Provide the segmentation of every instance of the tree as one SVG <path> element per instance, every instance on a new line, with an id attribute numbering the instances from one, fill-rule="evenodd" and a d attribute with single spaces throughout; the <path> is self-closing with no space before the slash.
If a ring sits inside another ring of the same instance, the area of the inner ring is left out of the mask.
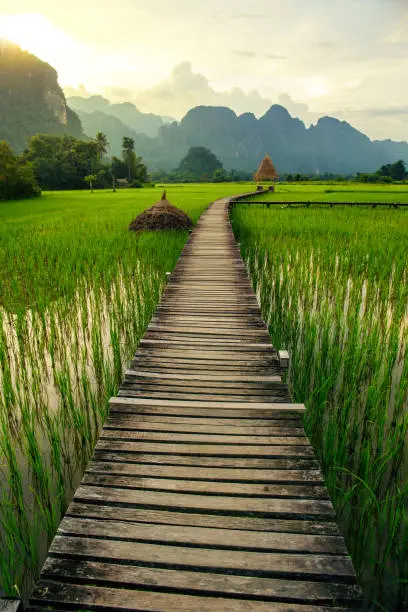
<path id="1" fill-rule="evenodd" d="M 93 193 L 94 183 L 97 181 L 98 177 L 98 176 L 94 174 L 92 174 L 85 176 L 84 179 L 89 184 L 91 192 L 92 193 Z"/>
<path id="2" fill-rule="evenodd" d="M 226 182 L 228 179 L 226 170 L 223 168 L 218 168 L 213 174 L 213 182 L 217 183 Z"/>
<path id="3" fill-rule="evenodd" d="M 400 181 L 405 179 L 407 172 L 406 174 L 406 169 L 405 162 L 402 160 L 398 160 L 398 161 L 391 165 L 391 177 L 393 180 Z"/>
<path id="4" fill-rule="evenodd" d="M 113 156 L 112 159 L 112 175 L 117 179 L 123 179 L 128 177 L 128 168 L 126 163 L 122 160 L 115 156 Z"/>
<path id="5" fill-rule="evenodd" d="M 41 187 L 48 189 L 77 189 L 85 188 L 86 184 L 85 177 L 91 174 L 96 174 L 101 165 L 98 161 L 97 145 L 95 141 L 83 141 L 67 135 L 62 136 L 43 135 L 39 134 L 31 138 L 27 149 L 24 154 L 25 159 L 32 162 L 37 180 Z"/>
<path id="6" fill-rule="evenodd" d="M 212 177 L 217 170 L 223 169 L 223 166 L 219 159 L 209 149 L 202 147 L 191 147 L 187 154 L 182 160 L 178 168 L 178 172 L 186 177 L 200 181 L 207 177 Z"/>
<path id="7" fill-rule="evenodd" d="M 97 132 L 95 136 L 94 141 L 96 145 L 96 147 L 98 158 L 100 164 L 103 158 L 105 154 L 106 155 L 109 144 L 109 143 L 105 134 L 101 132 Z"/>
<path id="8" fill-rule="evenodd" d="M 133 177 L 133 172 L 135 164 L 135 158 L 136 156 L 134 151 L 134 147 L 135 143 L 133 139 L 129 137 L 122 137 L 122 155 L 123 159 L 127 166 L 128 178 L 129 184 Z"/>
<path id="9" fill-rule="evenodd" d="M 32 164 L 26 162 L 20 157 L 15 156 L 9 144 L 4 141 L 0 141 L 0 200 L 8 200 L 22 198 L 27 198 L 42 195 L 35 178 Z"/>

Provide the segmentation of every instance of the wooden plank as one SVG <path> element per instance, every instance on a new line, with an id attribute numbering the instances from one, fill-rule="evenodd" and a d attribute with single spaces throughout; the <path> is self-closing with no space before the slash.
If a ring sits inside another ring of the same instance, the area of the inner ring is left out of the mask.
<path id="1" fill-rule="evenodd" d="M 81 485 L 77 490 L 74 497 L 75 501 L 98 502 L 104 502 L 145 507 L 162 507 L 217 512 L 217 511 L 230 512 L 237 514 L 251 513 L 265 515 L 272 515 L 282 518 L 333 519 L 335 515 L 331 502 L 326 500 L 267 498 L 257 498 L 217 496 L 144 490 L 137 489 L 133 490 L 116 487 Z"/>
<path id="2" fill-rule="evenodd" d="M 117 404 L 139 406 L 146 406 L 168 408 L 174 407 L 179 409 L 184 408 L 202 408 L 204 402 L 196 401 L 162 400 L 131 398 L 127 399 L 123 398 L 113 397 L 109 401 L 111 405 Z M 275 410 L 284 411 L 289 411 L 304 412 L 305 408 L 304 404 L 294 404 L 296 403 L 286 404 L 259 402 L 251 405 L 246 402 L 228 402 L 227 404 L 223 404 L 222 409 L 225 410 L 227 409 L 239 411 L 241 416 L 242 411 L 247 411 L 248 415 L 252 410 L 262 411 L 266 414 Z M 219 402 L 205 402 L 206 409 L 220 409 Z"/>
<path id="3" fill-rule="evenodd" d="M 192 433 L 184 431 L 165 432 L 157 431 L 146 431 L 122 428 L 118 429 L 104 427 L 101 433 L 101 438 L 140 441 L 156 441 L 172 443 L 187 443 L 231 445 L 238 446 L 242 445 L 259 447 L 260 446 L 282 446 L 286 445 L 303 446 L 310 446 L 309 442 L 305 435 L 295 437 L 293 436 L 259 436 L 224 434 L 210 434 Z"/>
<path id="4" fill-rule="evenodd" d="M 103 540 L 85 537 L 67 537 L 56 535 L 50 549 L 51 554 L 84 558 L 105 558 L 149 564 L 155 563 L 161 566 L 171 565 L 181 568 L 191 567 L 195 568 L 255 572 L 265 575 L 285 576 L 295 578 L 328 580 L 349 581 L 354 577 L 354 571 L 350 559 L 343 555 L 327 554 L 280 553 L 229 549 L 227 554 L 222 555 L 217 549 L 171 545 L 153 544 L 135 541 L 111 540 Z"/>
<path id="5" fill-rule="evenodd" d="M 95 450 L 95 459 L 100 460 L 128 462 L 136 462 L 142 464 L 173 465 L 208 467 L 262 469 L 317 469 L 319 465 L 315 458 L 282 456 L 274 457 L 246 457 L 203 455 L 186 454 L 182 455 L 176 453 L 172 454 L 139 452 L 132 450 L 133 444 L 121 442 L 98 440 Z"/>
<path id="6" fill-rule="evenodd" d="M 118 393 L 118 397 L 135 398 L 139 397 L 151 399 L 158 398 L 165 400 L 188 400 L 190 399 L 194 401 L 198 399 L 202 402 L 212 401 L 216 401 L 220 403 L 246 401 L 250 404 L 266 401 L 277 402 L 289 402 L 291 398 L 285 391 L 278 390 L 264 394 L 246 393 L 228 394 L 224 391 L 210 390 L 206 394 L 203 390 L 202 394 L 196 389 L 189 390 L 183 389 L 177 391 L 177 389 L 171 389 L 163 390 L 152 387 L 139 388 L 141 387 L 123 383 Z"/>
<path id="7" fill-rule="evenodd" d="M 302 445 L 298 446 L 294 445 L 266 446 L 211 444 L 204 442 L 200 444 L 176 442 L 156 442 L 113 439 L 104 432 L 100 438 L 99 442 L 105 442 L 105 447 L 114 450 L 120 449 L 126 451 L 154 454 L 173 454 L 211 456 L 260 457 L 290 457 L 295 458 L 300 457 L 309 458 L 313 458 L 314 454 L 311 446 Z"/>
<path id="8" fill-rule="evenodd" d="M 254 498 L 264 498 L 271 497 L 276 498 L 311 499 L 328 499 L 327 491 L 324 486 L 273 483 L 263 484 L 253 483 L 215 482 L 208 480 L 188 480 L 164 478 L 152 478 L 133 475 L 126 473 L 119 474 L 113 470 L 109 473 L 100 473 L 96 470 L 87 470 L 81 481 L 83 485 L 113 487 L 136 490 L 136 489 L 160 491 L 170 491 L 186 493 L 216 495 L 252 496 Z"/>
<path id="9" fill-rule="evenodd" d="M 112 414 L 108 418 L 105 424 L 105 429 L 119 429 L 136 430 L 146 432 L 153 431 L 191 433 L 217 435 L 215 434 L 242 436 L 258 436 L 261 438 L 265 436 L 305 436 L 303 427 L 284 427 L 277 422 L 277 427 L 272 427 L 266 426 L 251 427 L 243 425 L 239 426 L 226 426 L 212 425 L 210 418 L 208 424 L 181 424 L 177 420 L 173 423 L 167 422 L 141 422 L 137 416 L 119 414 Z"/>
<path id="10" fill-rule="evenodd" d="M 256 435 L 264 430 L 268 434 L 268 428 L 301 428 L 303 432 L 303 421 L 302 416 L 296 413 L 287 413 L 283 415 L 283 418 L 279 418 L 279 414 L 275 419 L 275 414 L 269 418 L 233 418 L 233 414 L 230 418 L 224 418 L 215 416 L 212 412 L 208 412 L 203 415 L 165 414 L 144 414 L 137 411 L 134 413 L 131 406 L 128 410 L 112 406 L 107 422 L 115 422 L 120 423 L 124 418 L 131 428 L 133 424 L 148 424 L 152 425 L 161 423 L 170 425 L 172 424 L 181 426 L 190 425 L 194 427 L 206 426 L 210 428 L 216 428 L 221 433 L 221 429 L 241 428 L 245 427 L 249 434 Z"/>
<path id="11" fill-rule="evenodd" d="M 103 521 L 83 518 L 65 517 L 58 530 L 58 535 L 67 536 L 108 539 L 141 542 L 154 542 L 175 545 L 186 545 L 214 548 L 220 548 L 224 547 L 241 551 L 245 549 L 257 551 L 276 551 L 316 554 L 339 555 L 343 556 L 347 554 L 344 539 L 340 536 L 327 536 L 272 532 L 258 532 L 202 527 L 163 525 L 152 523 L 137 524 L 115 520 L 107 520 Z"/>
<path id="12" fill-rule="evenodd" d="M 243 384 L 262 383 L 281 382 L 281 376 L 277 375 L 263 376 L 254 376 L 236 375 L 232 374 L 228 375 L 204 373 L 205 374 L 184 374 L 170 373 L 164 374 L 142 370 L 137 370 L 127 369 L 125 372 L 125 376 L 147 378 L 158 380 L 205 381 L 212 381 L 215 383 L 239 383 Z"/>
<path id="13" fill-rule="evenodd" d="M 200 467 L 188 466 L 147 465 L 136 463 L 125 463 L 105 461 L 94 459 L 88 466 L 87 473 L 111 473 L 164 478 L 196 480 L 235 482 L 239 483 L 246 482 L 300 484 L 324 484 L 323 476 L 320 470 L 284 469 L 253 469 L 243 468 L 239 469 L 229 468 L 217 468 L 207 467 L 204 471 Z"/>
<path id="14" fill-rule="evenodd" d="M 261 531 L 338 536 L 339 534 L 336 523 L 330 520 L 300 520 L 272 518 L 262 518 L 255 516 L 242 516 L 211 514 L 173 510 L 169 508 L 163 508 L 159 510 L 126 506 L 109 505 L 108 503 L 87 503 L 72 501 L 65 516 L 73 516 L 91 518 L 102 520 L 116 520 L 141 523 L 155 523 L 171 525 L 180 525 L 206 527 L 213 527 L 219 529 L 234 529 L 252 532 Z"/>
<path id="15" fill-rule="evenodd" d="M 244 423 L 255 420 L 262 420 L 269 421 L 292 419 L 297 420 L 304 412 L 286 408 L 291 404 L 281 403 L 275 403 L 270 405 L 274 407 L 268 411 L 261 409 L 253 408 L 251 411 L 251 404 L 245 403 L 250 409 L 236 409 L 232 408 L 228 405 L 218 402 L 219 408 L 205 408 L 209 404 L 201 401 L 201 407 L 189 407 L 163 406 L 149 405 L 147 400 L 142 404 L 132 404 L 131 401 L 135 398 L 117 398 L 124 401 L 112 403 L 111 408 L 111 412 L 151 415 L 190 417 L 222 418 L 243 420 Z"/>
<path id="16" fill-rule="evenodd" d="M 231 612 L 231 604 L 235 612 L 297 612 L 316 612 L 315 605 L 296 604 L 296 611 L 291 604 L 285 603 L 254 601 L 224 598 L 167 593 L 161 593 L 157 591 L 138 590 L 122 588 L 118 589 L 96 586 L 88 586 L 41 580 L 38 585 L 32 597 L 33 605 L 63 604 L 71 607 L 80 605 L 81 609 L 114 610 L 126 612 L 133 611 L 156 612 L 160 610 L 183 610 L 183 612 Z M 321 607 L 318 612 L 342 612 L 344 608 L 334 607 Z"/>
<path id="17" fill-rule="evenodd" d="M 107 586 L 125 584 L 134 586 L 151 587 L 152 583 L 163 589 L 197 591 L 203 594 L 217 593 L 224 596 L 240 596 L 244 597 L 249 595 L 269 599 L 281 598 L 291 602 L 330 605 L 335 602 L 339 604 L 347 604 L 360 595 L 358 589 L 352 585 L 338 583 L 295 581 L 248 576 L 237 576 L 225 574 L 208 574 L 188 571 L 120 565 L 90 561 L 78 560 L 74 566 L 70 559 L 58 558 L 48 558 L 44 568 L 44 579 L 51 580 L 62 580 L 72 582 L 80 582 L 84 580 L 91 582 L 104 582 Z"/>

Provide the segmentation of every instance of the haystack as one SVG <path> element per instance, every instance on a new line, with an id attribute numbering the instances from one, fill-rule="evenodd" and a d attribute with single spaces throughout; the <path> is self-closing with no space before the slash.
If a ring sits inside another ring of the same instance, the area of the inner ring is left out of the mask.
<path id="1" fill-rule="evenodd" d="M 193 228 L 193 222 L 186 213 L 172 205 L 166 198 L 166 191 L 164 191 L 161 200 L 155 203 L 154 205 L 137 216 L 135 220 L 130 223 L 129 228 L 130 231 L 153 231 L 160 230 L 183 229 L 185 230 Z"/>
<path id="2" fill-rule="evenodd" d="M 275 167 L 271 159 L 268 154 L 266 154 L 260 165 L 258 170 L 254 177 L 257 182 L 265 180 L 277 180 L 278 178 L 277 172 Z"/>

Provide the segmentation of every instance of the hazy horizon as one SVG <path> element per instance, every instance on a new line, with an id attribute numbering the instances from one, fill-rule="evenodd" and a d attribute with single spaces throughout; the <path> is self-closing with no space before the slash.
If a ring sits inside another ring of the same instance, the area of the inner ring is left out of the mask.
<path id="1" fill-rule="evenodd" d="M 53 66 L 67 95 L 101 95 L 114 102 L 128 101 L 135 103 L 140 110 L 180 119 L 190 108 L 199 105 L 228 106 L 238 113 L 252 112 L 259 117 L 274 103 L 281 104 L 308 125 L 322 116 L 329 115 L 347 121 L 373 139 L 408 140 L 408 84 L 403 75 L 408 72 L 408 4 L 403 0 L 373 0 L 368 4 L 362 0 L 334 0 L 329 4 L 323 0 L 311 0 L 306 5 L 299 0 L 289 0 L 284 5 L 271 1 L 259 0 L 255 9 L 249 10 L 242 0 L 219 2 L 208 0 L 206 4 L 184 0 L 173 0 L 164 4 L 154 0 L 143 6 L 133 0 L 116 0 L 114 13 L 108 0 L 90 1 L 86 4 L 73 0 L 68 8 L 60 2 L 50 3 L 46 0 L 20 0 L 18 9 L 10 10 L 8 1 L 0 0 L 0 33 Z"/>

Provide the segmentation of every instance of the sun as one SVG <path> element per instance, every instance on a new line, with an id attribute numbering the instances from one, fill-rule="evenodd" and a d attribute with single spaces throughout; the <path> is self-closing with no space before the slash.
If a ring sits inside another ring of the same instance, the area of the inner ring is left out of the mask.
<path id="1" fill-rule="evenodd" d="M 3 16 L 0 23 L 0 38 L 4 38 L 18 45 L 24 50 L 28 51 L 46 61 L 54 43 L 58 43 L 58 30 L 41 14 L 18 14 Z"/>
<path id="2" fill-rule="evenodd" d="M 16 44 L 24 50 L 31 53 L 57 69 L 62 82 L 76 85 L 78 76 L 84 64 L 83 59 L 86 55 L 84 45 L 59 28 L 53 25 L 44 15 L 37 13 L 26 13 L 2 16 L 0 23 L 0 39 L 6 39 Z"/>

